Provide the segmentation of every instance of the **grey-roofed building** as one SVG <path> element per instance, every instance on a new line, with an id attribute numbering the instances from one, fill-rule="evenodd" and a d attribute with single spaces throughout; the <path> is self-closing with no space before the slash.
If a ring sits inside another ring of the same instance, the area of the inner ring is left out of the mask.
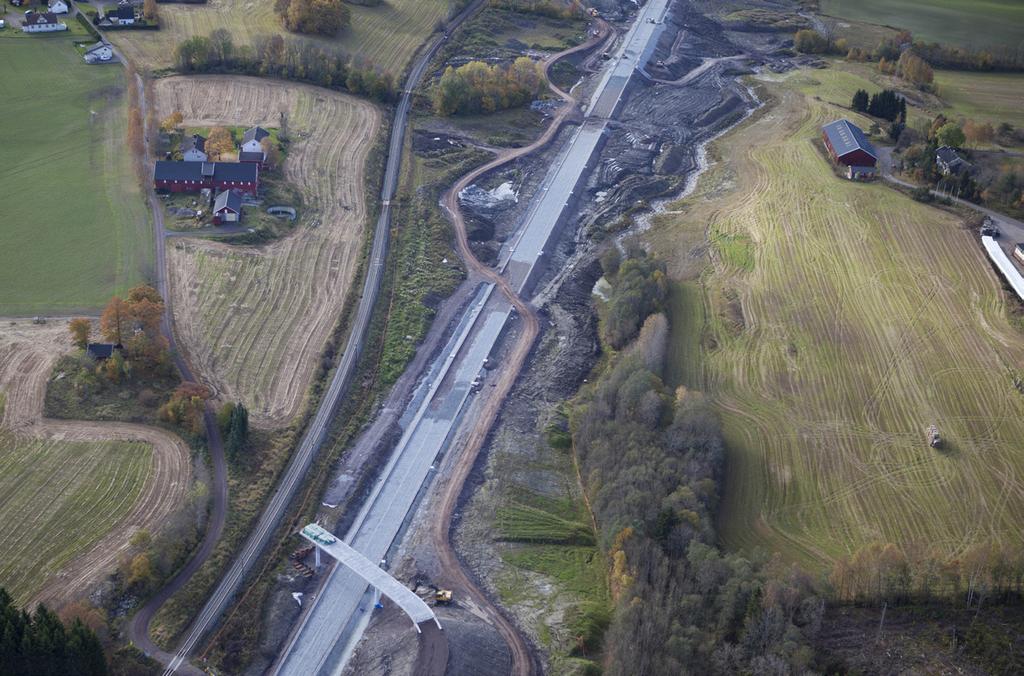
<path id="1" fill-rule="evenodd" d="M 246 130 L 242 138 L 241 151 L 248 152 L 262 152 L 261 140 L 270 136 L 269 132 L 261 127 L 256 126 Z"/>
<path id="2" fill-rule="evenodd" d="M 205 149 L 205 138 L 198 134 L 194 134 L 185 138 L 182 142 L 180 147 L 183 161 L 190 162 L 205 162 L 209 159 Z"/>
<path id="3" fill-rule="evenodd" d="M 213 212 L 213 222 L 218 225 L 222 223 L 240 221 L 242 216 L 242 198 L 240 194 L 233 190 L 226 190 L 217 195 L 214 205 Z"/>
<path id="4" fill-rule="evenodd" d="M 878 159 L 878 153 L 861 129 L 844 118 L 827 124 L 823 128 L 823 141 L 831 157 L 836 163 L 858 168 L 875 167 Z"/>
<path id="5" fill-rule="evenodd" d="M 935 160 L 937 165 L 944 175 L 959 174 L 973 171 L 973 165 L 961 156 L 954 148 L 947 146 L 937 147 Z"/>

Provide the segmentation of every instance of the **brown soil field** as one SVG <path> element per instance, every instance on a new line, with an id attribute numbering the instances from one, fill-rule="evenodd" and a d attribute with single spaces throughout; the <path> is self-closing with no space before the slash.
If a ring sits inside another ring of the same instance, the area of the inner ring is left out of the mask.
<path id="1" fill-rule="evenodd" d="M 156 109 L 160 117 L 180 110 L 186 125 L 207 126 L 222 124 L 278 126 L 280 111 L 287 111 L 292 140 L 284 168 L 286 178 L 304 192 L 304 223 L 289 237 L 262 247 L 244 247 L 197 240 L 178 240 L 168 247 L 169 278 L 176 329 L 184 351 L 222 399 L 244 401 L 256 426 L 273 427 L 286 423 L 297 411 L 311 381 L 325 343 L 337 323 L 358 262 L 368 217 L 364 191 L 366 158 L 382 121 L 379 110 L 364 100 L 318 88 L 272 80 L 218 76 L 164 78 L 155 82 Z"/>
<path id="2" fill-rule="evenodd" d="M 77 555 L 39 585 L 34 584 L 31 603 L 44 602 L 53 607 L 59 607 L 76 598 L 110 571 L 128 548 L 131 535 L 142 528 L 156 535 L 172 513 L 182 505 L 190 486 L 192 470 L 190 450 L 180 437 L 161 429 L 128 423 L 84 421 L 61 421 L 42 418 L 45 389 L 55 362 L 68 348 L 66 321 L 53 319 L 46 325 L 32 325 L 28 319 L 14 322 L 5 319 L 0 326 L 0 388 L 5 400 L 1 427 L 6 439 L 17 439 L 19 445 L 50 454 L 60 463 L 62 455 L 70 463 L 74 446 L 79 450 L 90 442 L 141 442 L 151 449 L 148 473 L 135 501 L 98 539 L 92 538 L 87 550 Z M 39 558 L 47 537 L 53 538 L 60 533 L 35 533 L 31 522 L 0 523 L 5 558 Z M 54 487 L 41 484 L 38 489 L 40 519 L 50 506 L 45 495 Z M 105 490 L 116 498 L 120 489 L 98 486 L 94 492 Z"/>

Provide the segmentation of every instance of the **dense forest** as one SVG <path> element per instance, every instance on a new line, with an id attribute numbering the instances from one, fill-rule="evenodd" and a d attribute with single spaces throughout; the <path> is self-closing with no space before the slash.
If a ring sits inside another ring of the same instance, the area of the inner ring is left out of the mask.
<path id="1" fill-rule="evenodd" d="M 820 625 L 825 606 L 804 574 L 775 560 L 757 562 L 717 550 L 714 518 L 725 457 L 718 422 L 706 399 L 698 392 L 666 388 L 661 376 L 667 347 L 668 323 L 661 311 L 663 278 L 661 266 L 637 249 L 618 265 L 615 256 L 604 257 L 611 288 L 603 313 L 604 321 L 616 307 L 634 312 L 613 335 L 624 342 L 636 335 L 612 360 L 597 380 L 578 396 L 570 424 L 582 477 L 599 528 L 602 545 L 610 554 L 612 588 L 617 608 L 605 638 L 606 667 L 609 674 L 764 673 L 798 672 L 810 666 L 815 654 L 810 644 Z M 643 323 L 638 334 L 630 327 Z"/>
<path id="2" fill-rule="evenodd" d="M 41 605 L 31 614 L 17 608 L 7 591 L 0 587 L 0 673 L 27 676 L 41 675 L 92 676 L 107 674 L 108 670 L 102 646 L 96 635 L 78 619 L 67 626 L 52 611 Z"/>

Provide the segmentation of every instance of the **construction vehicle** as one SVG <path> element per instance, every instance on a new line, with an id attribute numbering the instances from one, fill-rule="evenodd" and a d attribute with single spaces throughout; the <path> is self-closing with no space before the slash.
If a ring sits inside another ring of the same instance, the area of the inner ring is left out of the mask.
<path id="1" fill-rule="evenodd" d="M 435 593 L 435 597 L 434 599 L 435 605 L 451 605 L 453 594 L 451 590 L 441 589 L 437 589 Z"/>
<path id="2" fill-rule="evenodd" d="M 926 431 L 926 436 L 929 446 L 934 449 L 942 448 L 943 441 L 940 435 L 938 428 L 933 424 L 928 427 Z"/>

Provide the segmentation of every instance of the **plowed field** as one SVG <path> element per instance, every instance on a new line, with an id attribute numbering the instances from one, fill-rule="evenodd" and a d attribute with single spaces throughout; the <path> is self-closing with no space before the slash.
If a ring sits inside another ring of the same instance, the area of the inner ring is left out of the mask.
<path id="1" fill-rule="evenodd" d="M 223 398 L 244 401 L 258 426 L 281 425 L 297 412 L 352 283 L 366 228 L 367 214 L 364 191 L 366 157 L 380 124 L 380 111 L 364 100 L 308 86 L 253 78 L 209 76 L 164 78 L 155 82 L 157 112 L 161 117 L 180 109 L 186 125 L 207 126 L 221 124 L 278 126 L 280 111 L 287 110 L 292 141 L 285 167 L 286 178 L 304 192 L 306 214 L 300 230 L 285 239 L 264 247 L 241 247 L 194 240 L 177 240 L 167 248 L 176 329 L 190 358 Z"/>
<path id="2" fill-rule="evenodd" d="M 189 487 L 191 472 L 190 451 L 180 438 L 164 430 L 126 423 L 50 420 L 41 418 L 45 387 L 56 359 L 67 349 L 67 333 L 63 320 L 37 327 L 22 320 L 12 327 L 6 320 L 0 328 L 0 389 L 5 401 L 0 437 L 0 583 L 21 603 L 33 599 L 57 607 L 79 595 L 113 568 L 128 546 L 129 537 L 140 528 L 157 534 L 169 515 L 182 504 Z"/>

